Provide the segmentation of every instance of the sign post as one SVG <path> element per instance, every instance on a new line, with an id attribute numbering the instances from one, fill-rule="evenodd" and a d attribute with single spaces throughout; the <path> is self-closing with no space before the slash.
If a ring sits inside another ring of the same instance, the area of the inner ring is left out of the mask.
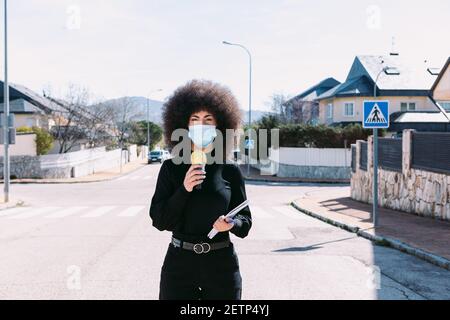
<path id="1" fill-rule="evenodd" d="M 378 101 L 364 101 L 363 114 L 363 127 L 373 129 L 373 203 L 372 220 L 375 227 L 378 225 L 378 128 L 389 128 L 389 101 Z"/>

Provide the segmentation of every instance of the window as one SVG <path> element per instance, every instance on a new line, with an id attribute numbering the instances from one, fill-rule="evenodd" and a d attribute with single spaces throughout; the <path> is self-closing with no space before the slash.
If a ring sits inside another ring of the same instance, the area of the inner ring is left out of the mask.
<path id="1" fill-rule="evenodd" d="M 330 102 L 327 106 L 327 119 L 332 119 L 333 117 L 333 106 Z"/>
<path id="2" fill-rule="evenodd" d="M 355 116 L 354 115 L 354 103 L 350 102 L 351 103 L 344 103 L 344 116 L 351 117 Z"/>
<path id="3" fill-rule="evenodd" d="M 445 111 L 450 112 L 450 101 L 440 101 L 439 104 Z"/>
<path id="4" fill-rule="evenodd" d="M 414 102 L 407 103 L 405 102 L 401 102 L 401 111 L 415 111 L 416 109 L 416 103 Z"/>

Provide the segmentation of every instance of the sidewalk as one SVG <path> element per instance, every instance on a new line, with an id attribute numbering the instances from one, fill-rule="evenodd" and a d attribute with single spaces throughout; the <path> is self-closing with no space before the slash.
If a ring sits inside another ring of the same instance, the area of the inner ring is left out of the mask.
<path id="1" fill-rule="evenodd" d="M 314 191 L 292 202 L 292 206 L 304 213 L 357 234 L 380 244 L 390 246 L 413 255 L 437 265 L 450 270 L 450 222 L 438 220 L 427 217 L 422 217 L 412 214 L 383 208 L 379 208 L 379 225 L 375 230 L 370 219 L 372 205 L 359 202 L 349 198 L 350 187 L 337 190 L 328 189 L 323 191 Z"/>
<path id="2" fill-rule="evenodd" d="M 147 159 L 138 159 L 134 161 L 126 163 L 122 167 L 122 172 L 120 172 L 120 167 L 116 167 L 99 172 L 90 175 L 74 178 L 52 179 L 10 179 L 11 183 L 39 183 L 43 184 L 50 183 L 78 183 L 97 182 L 102 181 L 111 180 L 118 177 L 138 169 L 146 165 L 147 165 Z M 1 179 L 0 182 L 3 183 L 3 179 Z"/>

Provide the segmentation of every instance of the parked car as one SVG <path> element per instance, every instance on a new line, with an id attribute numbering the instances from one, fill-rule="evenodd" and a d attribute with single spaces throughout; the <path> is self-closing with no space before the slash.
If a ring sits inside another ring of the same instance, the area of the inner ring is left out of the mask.
<path id="1" fill-rule="evenodd" d="M 152 151 L 148 153 L 148 163 L 157 162 L 161 163 L 167 159 L 171 158 L 170 157 L 170 153 L 168 151 L 164 150 L 152 150 Z"/>

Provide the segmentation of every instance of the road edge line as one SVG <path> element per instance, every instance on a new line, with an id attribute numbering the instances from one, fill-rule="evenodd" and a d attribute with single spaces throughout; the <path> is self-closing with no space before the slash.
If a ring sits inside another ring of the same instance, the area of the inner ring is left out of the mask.
<path id="1" fill-rule="evenodd" d="M 418 258 L 437 266 L 450 271 L 450 260 L 419 248 L 415 247 L 396 239 L 378 235 L 374 235 L 366 231 L 368 229 L 362 229 L 356 226 L 344 223 L 338 221 L 313 212 L 303 208 L 293 201 L 289 204 L 299 211 L 305 214 L 322 221 L 350 232 L 354 233 L 359 236 L 369 240 L 379 245 L 384 245 Z"/>

